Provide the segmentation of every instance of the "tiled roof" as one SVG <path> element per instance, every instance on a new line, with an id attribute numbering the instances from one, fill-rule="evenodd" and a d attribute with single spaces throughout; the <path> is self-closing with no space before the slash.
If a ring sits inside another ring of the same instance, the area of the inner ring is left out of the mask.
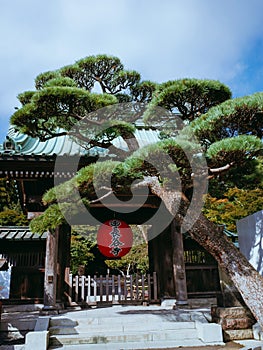
<path id="1" fill-rule="evenodd" d="M 31 232 L 28 226 L 0 226 L 0 240 L 20 241 L 37 240 L 44 240 L 48 237 L 46 232 L 42 234 L 36 234 Z"/>
<path id="2" fill-rule="evenodd" d="M 0 154 L 7 154 L 15 156 L 19 155 L 26 156 L 57 156 L 55 155 L 64 156 L 100 156 L 107 155 L 108 151 L 102 148 L 95 147 L 87 151 L 68 136 L 62 136 L 53 138 L 43 142 L 38 139 L 29 136 L 15 131 L 14 127 L 10 127 L 7 137 L 14 143 L 14 149 L 6 150 L 4 148 L 4 144 L 0 146 Z M 159 141 L 159 135 L 158 131 L 149 129 L 138 129 L 135 131 L 135 135 L 140 147 Z M 121 137 L 119 137 L 113 141 L 115 146 L 124 150 L 127 150 L 127 145 Z"/>

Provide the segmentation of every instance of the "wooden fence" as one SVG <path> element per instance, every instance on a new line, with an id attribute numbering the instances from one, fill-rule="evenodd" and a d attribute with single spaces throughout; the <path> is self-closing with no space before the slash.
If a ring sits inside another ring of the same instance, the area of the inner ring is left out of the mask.
<path id="1" fill-rule="evenodd" d="M 78 303 L 90 305 L 95 305 L 99 303 L 118 304 L 140 304 L 144 302 L 150 303 L 154 303 L 158 302 L 157 283 L 157 277 L 155 271 L 153 274 L 141 275 L 136 274 L 127 276 L 116 275 L 96 276 L 76 276 L 70 275 L 69 284 L 70 287 L 69 296 L 72 303 Z"/>

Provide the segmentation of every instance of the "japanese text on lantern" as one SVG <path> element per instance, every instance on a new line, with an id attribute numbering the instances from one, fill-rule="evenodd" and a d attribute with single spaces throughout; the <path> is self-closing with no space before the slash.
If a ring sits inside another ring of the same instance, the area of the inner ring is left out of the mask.
<path id="1" fill-rule="evenodd" d="M 112 227 L 112 231 L 110 233 L 112 237 L 112 240 L 110 245 L 111 251 L 111 252 L 114 256 L 118 256 L 122 249 L 120 248 L 125 244 L 119 240 L 121 236 L 120 231 L 118 227 L 120 226 L 121 222 L 117 220 L 113 220 L 109 222 Z"/>

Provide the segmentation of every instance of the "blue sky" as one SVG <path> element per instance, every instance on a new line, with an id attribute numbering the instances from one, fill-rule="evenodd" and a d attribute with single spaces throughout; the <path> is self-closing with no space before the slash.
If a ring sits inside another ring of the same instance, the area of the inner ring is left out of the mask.
<path id="1" fill-rule="evenodd" d="M 89 55 L 105 53 L 118 56 L 124 64 L 126 69 L 134 69 L 141 73 L 142 78 L 159 82 L 187 77 L 219 80 L 229 86 L 235 98 L 263 90 L 263 0 L 96 0 L 0 0 L 0 124 L 0 141 L 4 139 L 14 107 L 20 107 L 17 96 L 20 92 L 34 89 L 34 79 L 39 73 L 55 69 L 74 62 Z"/>

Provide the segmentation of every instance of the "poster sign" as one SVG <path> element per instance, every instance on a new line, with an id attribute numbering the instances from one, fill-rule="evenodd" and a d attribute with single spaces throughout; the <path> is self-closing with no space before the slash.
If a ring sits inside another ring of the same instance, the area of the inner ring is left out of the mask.
<path id="1" fill-rule="evenodd" d="M 132 246 L 133 242 L 133 233 L 129 225 L 125 222 L 121 220 L 113 219 L 105 222 L 100 226 L 97 235 L 97 240 L 98 248 L 103 255 L 109 258 L 119 258 L 126 255 L 130 250 Z"/>

